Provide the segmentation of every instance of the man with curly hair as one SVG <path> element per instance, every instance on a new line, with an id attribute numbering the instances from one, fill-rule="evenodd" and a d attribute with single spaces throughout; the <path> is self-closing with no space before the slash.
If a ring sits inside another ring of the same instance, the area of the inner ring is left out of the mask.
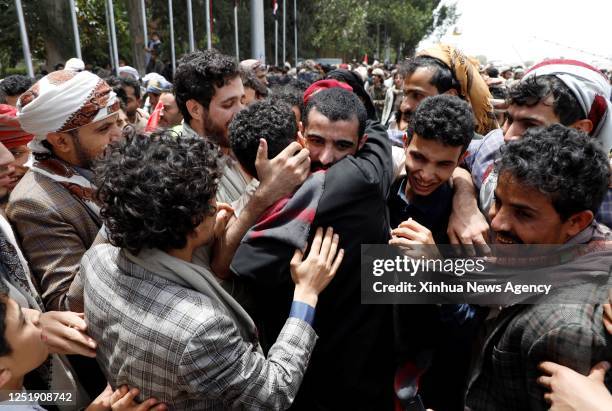
<path id="1" fill-rule="evenodd" d="M 166 131 L 159 134 L 129 136 L 123 144 L 114 147 L 96 169 L 97 194 L 111 243 L 93 246 L 84 256 L 82 265 L 85 282 L 85 306 L 89 332 L 100 342 L 96 356 L 113 388 L 125 384 L 139 387 L 142 399 L 152 396 L 172 409 L 184 410 L 233 409 L 285 409 L 290 406 L 300 385 L 317 339 L 313 324 L 319 293 L 330 283 L 344 256 L 333 229 L 318 229 L 307 257 L 303 259 L 302 251 L 294 249 L 290 272 L 294 285 L 290 312 L 284 314 L 284 327 L 267 356 L 263 354 L 254 322 L 244 309 L 221 286 L 212 272 L 194 261 L 194 250 L 212 242 L 223 228 L 227 208 L 215 200 L 220 173 L 218 147 L 201 137 L 178 136 Z"/>
<path id="2" fill-rule="evenodd" d="M 0 101 L 0 103 L 7 104 L 11 106 L 16 106 L 18 100 L 20 96 L 32 86 L 32 79 L 24 75 L 12 75 L 7 77 L 0 81 L 0 95 L 4 95 L 5 101 Z"/>
<path id="3" fill-rule="evenodd" d="M 515 304 L 489 313 L 490 325 L 471 376 L 466 396 L 467 410 L 544 410 L 549 408 L 544 399 L 544 390 L 536 383 L 540 373 L 537 366 L 543 361 L 553 361 L 586 375 L 593 365 L 612 357 L 612 342 L 603 325 L 603 302 L 607 302 L 612 256 L 610 249 L 612 230 L 593 219 L 606 193 L 610 174 L 608 159 L 594 140 L 580 131 L 557 124 L 544 128 L 529 128 L 521 139 L 507 143 L 495 168 L 499 176 L 495 192 L 495 200 L 489 213 L 495 244 L 542 244 L 571 246 L 584 245 L 595 246 L 563 260 L 549 269 L 551 276 L 568 281 L 579 276 L 589 280 L 572 288 L 573 295 L 591 298 L 586 304 L 558 304 L 559 300 L 545 297 L 538 304 L 528 305 Z M 529 275 L 538 276 L 537 270 Z"/>
<path id="4" fill-rule="evenodd" d="M 456 96 L 442 94 L 425 98 L 414 111 L 404 144 L 406 175 L 400 178 L 392 185 L 388 200 L 392 237 L 388 244 L 408 248 L 417 241 L 423 244 L 448 244 L 447 226 L 452 209 L 453 191 L 450 181 L 454 170 L 463 159 L 474 132 L 474 119 L 472 111 L 468 103 Z M 397 374 L 395 387 L 403 387 L 415 378 L 415 364 L 420 362 L 419 358 L 431 355 L 433 364 L 423 371 L 419 386 L 419 393 L 426 407 L 434 409 L 461 409 L 469 362 L 470 346 L 476 323 L 466 320 L 473 317 L 474 312 L 468 305 L 427 305 L 399 305 L 395 307 L 395 332 L 398 345 L 398 357 L 402 371 Z M 447 387 L 444 396 L 437 395 L 441 386 Z M 419 330 L 418 336 L 414 336 L 414 330 Z"/>
<path id="5" fill-rule="evenodd" d="M 244 234 L 267 208 L 280 198 L 289 194 L 306 179 L 310 166 L 309 152 L 297 143 L 292 144 L 272 159 L 268 160 L 265 141 L 261 144 L 262 161 L 258 163 L 257 179 L 247 175 L 242 171 L 230 147 L 228 136 L 229 123 L 238 112 L 244 108 L 242 101 L 245 93 L 237 63 L 230 57 L 222 54 L 215 50 L 192 52 L 181 59 L 175 78 L 176 102 L 183 116 L 183 135 L 204 138 L 217 144 L 222 154 L 222 172 L 216 197 L 218 201 L 231 204 L 236 218 L 231 220 L 221 242 L 213 253 L 217 257 L 212 264 L 213 271 L 222 278 L 227 278 L 229 273 L 229 263 Z"/>
<path id="6" fill-rule="evenodd" d="M 439 95 L 427 98 L 421 102 L 414 114 L 404 145 L 406 175 L 395 181 L 391 189 L 389 204 L 391 227 L 397 228 L 391 241 L 401 245 L 404 240 L 413 240 L 415 236 L 424 236 L 424 242 L 443 244 L 448 244 L 447 228 L 449 216 L 452 210 L 452 200 L 453 192 L 449 182 L 453 172 L 466 155 L 466 150 L 473 136 L 474 120 L 470 106 L 458 97 L 449 95 Z"/>

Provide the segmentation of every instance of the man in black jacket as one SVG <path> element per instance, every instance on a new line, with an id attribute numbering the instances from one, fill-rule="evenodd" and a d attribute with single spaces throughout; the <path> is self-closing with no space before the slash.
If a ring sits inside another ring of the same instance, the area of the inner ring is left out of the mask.
<path id="1" fill-rule="evenodd" d="M 353 93 L 337 88 L 321 91 L 311 97 L 305 110 L 302 138 L 299 134 L 297 139 L 309 149 L 313 173 L 292 196 L 281 200 L 269 209 L 247 234 L 235 254 L 231 267 L 234 274 L 254 279 L 258 300 L 260 332 L 265 344 L 275 339 L 282 326 L 278 320 L 289 312 L 291 300 L 289 265 L 296 247 L 301 248 L 314 233 L 316 227 L 333 227 L 340 238 L 340 247 L 345 250 L 345 258 L 335 278 L 319 299 L 314 327 L 319 339 L 293 409 L 391 409 L 393 405 L 393 342 L 391 305 L 362 305 L 360 283 L 361 244 L 386 244 L 389 239 L 389 224 L 386 200 L 393 177 L 391 150 L 385 130 L 377 123 L 366 123 L 365 107 Z M 250 168 L 237 145 L 243 145 L 243 151 L 255 151 L 263 132 L 269 132 L 263 137 L 270 141 L 273 137 L 271 131 L 278 122 L 265 116 L 274 110 L 263 106 L 270 103 L 259 103 L 237 115 L 230 129 L 232 148 L 244 168 Z M 291 110 L 287 108 L 286 115 L 291 117 Z M 256 121 L 261 127 L 251 126 Z"/>

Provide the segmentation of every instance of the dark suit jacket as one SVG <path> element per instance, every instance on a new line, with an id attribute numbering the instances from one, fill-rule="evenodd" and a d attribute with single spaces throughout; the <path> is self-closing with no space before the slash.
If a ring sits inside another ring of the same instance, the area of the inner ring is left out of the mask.
<path id="1" fill-rule="evenodd" d="M 371 123 L 366 131 L 368 140 L 356 156 L 348 156 L 329 168 L 326 173 L 324 189 L 310 232 L 312 237 L 316 227 L 333 227 L 340 237 L 340 245 L 345 251 L 344 260 L 336 276 L 319 297 L 314 324 L 319 339 L 293 409 L 391 409 L 393 405 L 393 383 L 394 365 L 391 305 L 361 305 L 360 279 L 361 244 L 387 244 L 389 237 L 389 222 L 386 202 L 393 176 L 391 150 L 385 130 L 377 123 Z M 236 275 L 254 278 L 259 300 L 260 334 L 268 345 L 275 340 L 289 311 L 293 292 L 289 264 L 295 248 L 266 237 L 240 244 L 230 267 Z"/>

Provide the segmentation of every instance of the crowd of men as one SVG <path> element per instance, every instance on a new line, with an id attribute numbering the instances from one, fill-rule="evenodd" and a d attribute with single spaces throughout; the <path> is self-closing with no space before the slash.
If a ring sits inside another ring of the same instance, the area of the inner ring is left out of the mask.
<path id="1" fill-rule="evenodd" d="M 610 78 L 597 68 L 576 60 L 547 60 L 528 68 L 481 67 L 454 47 L 438 44 L 395 66 L 357 64 L 323 67 L 310 60 L 293 70 L 268 68 L 258 60 L 237 61 L 212 49 L 183 55 L 172 79 L 153 72 L 141 78 L 134 68 L 123 65 L 115 76 L 93 74 L 78 58 L 36 80 L 11 75 L 0 82 L 0 384 L 0 406 L 14 406 L 13 392 L 28 400 L 23 409 L 149 410 L 256 409 L 335 410 L 611 410 L 612 301 L 612 108 Z M 361 257 L 363 244 L 386 244 L 405 251 L 415 247 L 453 244 L 469 252 L 485 249 L 487 244 L 585 246 L 586 252 L 561 261 L 554 269 L 586 279 L 581 290 L 592 297 L 588 304 L 430 304 L 424 305 L 362 304 Z M 43 402 L 26 394 L 41 390 L 74 393 L 70 401 Z M 156 67 L 157 42 L 149 45 L 147 66 Z"/>

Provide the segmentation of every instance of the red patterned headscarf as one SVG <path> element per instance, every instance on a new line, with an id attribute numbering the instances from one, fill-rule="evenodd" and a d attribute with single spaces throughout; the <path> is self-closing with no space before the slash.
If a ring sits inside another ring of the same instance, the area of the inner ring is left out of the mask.
<path id="1" fill-rule="evenodd" d="M 22 129 L 17 117 L 17 109 L 12 106 L 4 104 L 0 104 L 0 142 L 9 149 L 21 146 L 26 145 L 32 140 L 34 136 L 26 132 Z"/>

